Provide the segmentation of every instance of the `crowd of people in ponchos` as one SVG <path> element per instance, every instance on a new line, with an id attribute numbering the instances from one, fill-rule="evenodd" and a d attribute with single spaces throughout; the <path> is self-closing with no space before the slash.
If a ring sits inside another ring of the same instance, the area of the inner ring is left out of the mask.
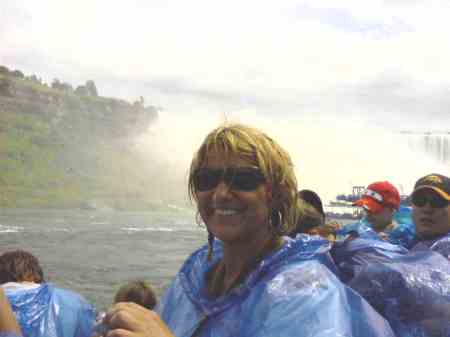
<path id="1" fill-rule="evenodd" d="M 197 206 L 198 218 L 207 228 L 207 243 L 189 256 L 158 303 L 155 294 L 145 281 L 133 281 L 118 290 L 110 309 L 100 314 L 80 295 L 46 282 L 37 258 L 23 250 L 4 252 L 0 257 L 0 336 L 41 337 L 45 336 L 76 337 L 100 336 L 115 337 L 207 337 L 282 337 L 374 336 L 423 337 L 450 337 L 450 177 L 433 172 L 417 180 L 411 195 L 412 207 L 401 207 L 398 189 L 388 181 L 378 181 L 368 185 L 361 198 L 354 203 L 364 209 L 364 219 L 347 225 L 327 221 L 320 197 L 312 190 L 298 190 L 294 166 L 288 153 L 267 134 L 255 128 L 240 124 L 223 124 L 209 133 L 193 157 L 189 173 L 188 193 Z"/>

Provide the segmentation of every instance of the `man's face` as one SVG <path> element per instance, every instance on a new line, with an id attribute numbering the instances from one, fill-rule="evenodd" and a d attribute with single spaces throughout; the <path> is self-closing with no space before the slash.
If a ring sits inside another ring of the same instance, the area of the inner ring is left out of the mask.
<path id="1" fill-rule="evenodd" d="M 388 226 L 392 223 L 394 210 L 392 208 L 388 207 L 384 207 L 382 211 L 375 213 L 368 211 L 370 210 L 365 210 L 367 218 L 367 220 L 371 225 L 374 230 L 378 232 L 382 231 Z"/>
<path id="2" fill-rule="evenodd" d="M 412 200 L 413 202 L 413 218 L 416 228 L 416 234 L 419 239 L 432 239 L 446 234 L 450 232 L 450 205 L 442 201 L 445 199 L 432 189 L 424 189 L 415 193 Z M 436 207 L 438 206 L 442 206 L 438 203 L 441 202 L 445 205 L 442 207 Z"/>

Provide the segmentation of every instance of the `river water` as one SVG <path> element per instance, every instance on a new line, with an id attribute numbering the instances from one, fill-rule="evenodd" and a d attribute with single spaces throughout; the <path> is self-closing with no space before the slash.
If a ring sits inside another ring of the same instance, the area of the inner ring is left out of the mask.
<path id="1" fill-rule="evenodd" d="M 59 286 L 79 292 L 101 310 L 110 305 L 115 292 L 120 285 L 131 279 L 145 279 L 153 285 L 159 296 L 165 289 L 188 255 L 207 241 L 206 231 L 195 224 L 195 215 L 193 211 L 176 209 L 160 212 L 102 212 L 71 210 L 0 210 L 0 252 L 12 249 L 25 249 L 39 258 L 47 280 Z"/>

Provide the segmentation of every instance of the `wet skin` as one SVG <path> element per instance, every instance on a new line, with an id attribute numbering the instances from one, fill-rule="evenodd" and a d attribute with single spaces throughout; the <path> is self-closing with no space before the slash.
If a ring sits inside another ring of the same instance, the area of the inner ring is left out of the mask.
<path id="1" fill-rule="evenodd" d="M 241 191 L 232 189 L 222 180 L 215 188 L 205 191 L 197 191 L 198 208 L 201 216 L 209 231 L 216 237 L 226 243 L 231 243 L 257 241 L 264 242 L 270 236 L 269 221 L 269 203 L 271 199 L 270 189 L 266 183 L 262 184 L 252 191 Z M 255 166 L 243 159 L 236 156 L 232 156 L 226 159 L 221 153 L 210 153 L 202 168 L 210 168 L 214 169 L 232 167 L 253 167 Z"/>
<path id="2" fill-rule="evenodd" d="M 377 213 L 370 212 L 369 210 L 365 210 L 367 216 L 367 220 L 372 226 L 375 231 L 379 232 L 384 230 L 392 223 L 393 217 L 394 209 L 393 209 L 389 207 L 384 207 L 382 211 Z"/>
<path id="3" fill-rule="evenodd" d="M 423 207 L 419 207 L 413 204 L 413 213 L 412 211 L 413 218 L 416 228 L 416 233 L 419 239 L 430 239 L 444 235 L 450 232 L 450 205 L 446 207 L 440 208 L 433 208 L 430 203 L 426 203 Z M 416 193 L 432 194 L 436 195 L 440 197 L 434 190 L 430 189 L 425 189 Z"/>

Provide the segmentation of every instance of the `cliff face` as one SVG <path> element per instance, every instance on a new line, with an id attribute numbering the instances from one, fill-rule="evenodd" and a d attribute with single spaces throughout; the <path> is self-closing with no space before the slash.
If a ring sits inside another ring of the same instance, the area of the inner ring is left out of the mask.
<path id="1" fill-rule="evenodd" d="M 157 109 L 151 106 L 145 107 L 138 103 L 132 104 L 122 100 L 110 98 L 79 95 L 72 91 L 65 91 L 54 89 L 42 84 L 33 81 L 0 74 L 0 111 L 6 111 L 21 114 L 34 114 L 46 118 L 54 128 L 63 127 L 77 128 L 83 126 L 87 123 L 101 135 L 115 137 L 129 137 L 146 131 L 151 123 L 157 118 Z"/>
<path id="2" fill-rule="evenodd" d="M 89 95 L 82 95 L 72 90 L 59 90 L 40 83 L 40 81 L 13 76 L 0 72 L 0 207 L 20 207 L 146 209 L 173 202 L 175 196 L 167 192 L 167 185 L 155 165 L 150 165 L 133 151 L 133 145 L 135 138 L 146 132 L 157 118 L 157 109 L 153 107 L 144 107 L 142 101 L 131 104 L 122 100 Z"/>

